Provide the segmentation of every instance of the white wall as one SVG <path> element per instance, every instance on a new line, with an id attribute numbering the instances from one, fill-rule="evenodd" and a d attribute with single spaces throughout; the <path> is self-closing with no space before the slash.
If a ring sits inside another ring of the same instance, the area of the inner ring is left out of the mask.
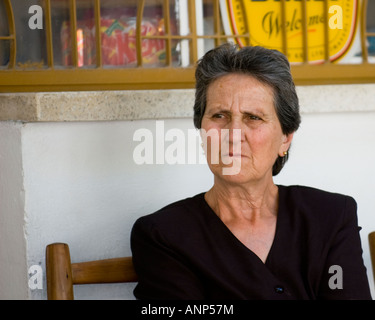
<path id="1" fill-rule="evenodd" d="M 207 189 L 211 185 L 212 178 L 204 165 L 151 165 L 137 166 L 133 160 L 133 149 L 140 142 L 133 142 L 133 133 L 140 128 L 148 128 L 155 132 L 155 121 L 70 123 L 34 123 L 26 124 L 23 130 L 23 148 L 26 200 L 28 257 L 29 265 L 44 264 L 44 251 L 47 244 L 54 242 L 65 242 L 70 244 L 72 261 L 99 259 L 131 255 L 129 243 L 130 230 L 137 217 L 150 213 L 171 202 Z M 132 298 L 132 285 L 108 285 L 112 290 L 96 292 L 98 286 L 76 287 L 76 298 Z M 192 120 L 176 120 L 166 122 L 165 132 L 171 127 L 186 129 L 191 126 Z M 45 283 L 43 289 L 31 291 L 31 298 L 45 298 Z"/>
<path id="2" fill-rule="evenodd" d="M 21 144 L 21 138 L 22 124 L 10 122 L 6 123 L 2 122 L 0 126 L 0 275 L 0 299 L 24 299 L 28 297 L 26 265 L 27 267 L 26 250 L 26 242 L 24 228 L 25 224 L 24 219 L 24 199 L 23 176 Z"/>
<path id="3" fill-rule="evenodd" d="M 132 142 L 133 133 L 139 128 L 148 128 L 154 132 L 155 121 L 75 123 L 32 123 L 24 125 L 22 144 L 23 150 L 26 222 L 26 234 L 28 249 L 28 265 L 40 264 L 44 267 L 44 252 L 46 244 L 57 241 L 66 242 L 71 246 L 72 261 L 78 261 L 130 255 L 129 238 L 131 227 L 137 217 L 150 213 L 171 202 L 208 189 L 212 182 L 212 176 L 205 165 L 135 165 L 132 156 L 133 149 L 139 142 Z M 289 162 L 275 181 L 282 184 L 302 184 L 352 195 L 358 202 L 359 223 L 363 228 L 361 233 L 362 237 L 365 262 L 373 291 L 373 281 L 366 234 L 375 229 L 374 169 L 375 147 L 375 112 L 363 113 L 304 114 L 300 130 L 296 133 Z M 76 298 L 120 298 L 132 299 L 132 285 L 107 285 L 103 288 L 93 284 L 87 288 L 76 287 Z M 186 131 L 194 127 L 189 119 L 166 120 L 166 131 L 170 128 L 181 128 Z M 45 282 L 43 289 L 31 291 L 31 299 L 45 298 Z"/>

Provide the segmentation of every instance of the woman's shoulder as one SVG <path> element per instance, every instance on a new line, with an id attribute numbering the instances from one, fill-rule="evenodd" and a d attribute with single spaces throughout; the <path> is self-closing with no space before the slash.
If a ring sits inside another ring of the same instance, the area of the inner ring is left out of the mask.
<path id="1" fill-rule="evenodd" d="M 322 205 L 331 203 L 334 204 L 344 204 L 349 201 L 350 202 L 356 202 L 351 196 L 335 192 L 329 191 L 324 190 L 308 186 L 296 185 L 285 186 L 280 184 L 278 189 L 291 199 L 293 199 L 296 201 L 306 202 L 310 202 L 318 204 L 322 204 Z"/>
<path id="2" fill-rule="evenodd" d="M 290 186 L 279 186 L 280 203 L 284 208 L 290 212 L 294 212 L 296 216 L 303 216 L 310 219 L 323 222 L 351 219 L 356 219 L 357 204 L 353 197 L 343 194 L 324 190 L 307 186 L 295 185 Z"/>
<path id="3" fill-rule="evenodd" d="M 192 224 L 195 220 L 199 219 L 199 213 L 202 209 L 202 205 L 204 201 L 204 193 L 201 193 L 194 196 L 173 202 L 150 214 L 144 215 L 137 219 L 134 225 L 142 225 L 145 227 L 152 228 L 156 227 L 161 228 L 165 228 L 169 229 L 175 227 L 183 225 L 187 226 Z"/>

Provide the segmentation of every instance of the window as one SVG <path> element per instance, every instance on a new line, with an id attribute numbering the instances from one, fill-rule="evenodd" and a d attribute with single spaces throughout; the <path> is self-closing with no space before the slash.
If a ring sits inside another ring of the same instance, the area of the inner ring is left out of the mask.
<path id="1" fill-rule="evenodd" d="M 208 50 L 226 41 L 232 41 L 241 45 L 261 45 L 277 49 L 285 53 L 292 63 L 292 72 L 297 84 L 353 83 L 375 82 L 375 1 L 359 0 L 161 0 L 36 0 L 32 1 L 0 0 L 0 92 L 30 91 L 190 88 L 194 87 L 194 63 Z"/>

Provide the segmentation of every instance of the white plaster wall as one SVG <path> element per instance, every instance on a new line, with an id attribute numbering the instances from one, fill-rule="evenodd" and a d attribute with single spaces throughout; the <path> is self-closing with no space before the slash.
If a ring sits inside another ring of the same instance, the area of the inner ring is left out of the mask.
<path id="1" fill-rule="evenodd" d="M 133 133 L 140 128 L 147 128 L 155 132 L 155 121 L 125 121 L 123 122 L 67 123 L 34 123 L 26 124 L 23 130 L 23 149 L 25 180 L 27 221 L 28 265 L 44 264 L 44 251 L 47 244 L 54 242 L 65 242 L 70 244 L 72 261 L 92 260 L 131 255 L 129 241 L 131 227 L 138 217 L 152 212 L 171 202 L 207 189 L 211 184 L 212 178 L 204 165 L 136 165 L 133 160 L 133 149 L 140 142 L 133 142 Z M 115 285 L 97 286 L 76 287 L 76 298 L 133 298 L 132 291 L 133 285 Z M 191 120 L 173 120 L 166 123 L 165 132 L 173 127 L 184 129 L 191 128 Z M 46 298 L 45 282 L 42 290 L 31 290 L 31 299 Z"/>
<path id="2" fill-rule="evenodd" d="M 130 255 L 129 238 L 131 227 L 137 217 L 150 213 L 171 202 L 208 189 L 212 182 L 211 174 L 205 165 L 135 165 L 132 156 L 133 148 L 140 143 L 132 141 L 133 133 L 139 128 L 148 128 L 155 132 L 155 121 L 136 121 L 81 123 L 27 123 L 23 129 L 23 150 L 25 197 L 25 205 L 27 217 L 26 229 L 28 249 L 28 265 L 40 264 L 44 267 L 44 252 L 46 244 L 57 241 L 66 242 L 71 246 L 72 261 L 76 261 Z M 275 181 L 282 184 L 303 184 L 354 196 L 358 203 L 358 213 L 364 252 L 364 257 L 372 290 L 374 289 L 366 234 L 375 229 L 375 212 L 374 187 L 375 169 L 374 165 L 375 151 L 375 112 L 357 113 L 347 113 L 304 114 L 300 130 L 296 133 L 289 162 Z M 92 285 L 88 287 L 76 287 L 76 299 L 133 299 L 132 285 Z M 170 128 L 179 128 L 185 130 L 193 128 L 192 121 L 187 119 L 166 120 L 166 131 Z M 45 283 L 42 289 L 29 292 L 32 299 L 45 298 Z"/>
<path id="3" fill-rule="evenodd" d="M 5 299 L 25 299 L 28 297 L 27 274 L 26 245 L 24 229 L 24 194 L 21 143 L 21 138 L 22 124 L 15 122 L 0 123 L 0 300 Z"/>

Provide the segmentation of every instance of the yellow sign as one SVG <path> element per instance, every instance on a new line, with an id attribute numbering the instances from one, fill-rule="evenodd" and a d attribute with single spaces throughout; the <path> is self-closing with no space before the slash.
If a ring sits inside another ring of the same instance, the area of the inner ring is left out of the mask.
<path id="1" fill-rule="evenodd" d="M 328 4 L 325 6 L 323 0 L 305 0 L 305 21 L 303 17 L 303 5 L 301 0 L 285 0 L 285 18 L 283 24 L 282 17 L 282 2 L 278 0 L 222 0 L 221 5 L 224 26 L 227 34 L 240 35 L 251 34 L 236 40 L 240 46 L 257 45 L 282 51 L 283 45 L 282 25 L 284 24 L 286 31 L 287 55 L 290 62 L 303 62 L 303 38 L 304 30 L 303 26 L 304 20 L 306 27 L 308 54 L 308 61 L 314 63 L 320 63 L 324 61 L 325 53 L 325 32 L 327 32 L 329 41 L 329 56 L 331 61 L 336 61 L 345 55 L 350 47 L 356 30 L 358 5 L 358 0 L 327 0 Z"/>

